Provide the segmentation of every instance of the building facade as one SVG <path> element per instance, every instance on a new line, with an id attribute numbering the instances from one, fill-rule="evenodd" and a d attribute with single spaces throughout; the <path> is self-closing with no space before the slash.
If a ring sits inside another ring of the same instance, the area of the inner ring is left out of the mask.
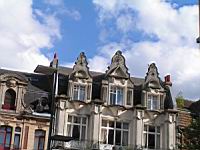
<path id="1" fill-rule="evenodd" d="M 89 70 L 87 59 L 84 53 L 81 53 L 77 59 L 73 68 L 59 67 L 57 68 L 58 77 L 56 103 L 56 120 L 55 135 L 68 136 L 73 138 L 73 140 L 66 142 L 55 142 L 55 146 L 64 149 L 99 149 L 103 150 L 122 149 L 156 149 L 167 150 L 176 148 L 176 120 L 177 112 L 173 106 L 173 102 L 170 90 L 172 84 L 170 81 L 170 75 L 166 76 L 164 81 L 161 80 L 155 63 L 150 64 L 145 77 L 141 78 L 131 77 L 125 62 L 125 59 L 121 51 L 117 51 L 112 58 L 111 63 L 105 73 L 93 72 Z M 57 58 L 54 59 L 50 67 L 43 66 L 39 65 L 34 71 L 38 73 L 48 75 L 51 69 L 56 67 Z"/>
<path id="2" fill-rule="evenodd" d="M 49 112 L 49 86 L 52 84 L 48 84 L 48 76 L 44 75 L 33 74 L 0 69 L 0 150 L 42 150 L 46 149 L 48 137 L 49 121 L 50 117 Z M 45 81 L 45 86 L 43 85 Z"/>

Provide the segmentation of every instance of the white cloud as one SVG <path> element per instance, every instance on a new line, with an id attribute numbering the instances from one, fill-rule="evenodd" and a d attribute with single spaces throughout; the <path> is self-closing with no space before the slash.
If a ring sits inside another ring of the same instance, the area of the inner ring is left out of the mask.
<path id="1" fill-rule="evenodd" d="M 147 70 L 147 66 L 151 61 L 155 61 L 158 67 L 161 77 L 164 77 L 164 75 L 170 73 L 172 77 L 173 85 L 173 89 L 174 97 L 181 90 L 186 98 L 196 99 L 200 97 L 200 52 L 196 43 L 198 19 L 198 10 L 196 5 L 191 6 L 187 5 L 178 8 L 173 6 L 175 5 L 162 0 L 126 0 L 128 1 L 120 0 L 116 0 L 110 1 L 108 6 L 105 1 L 99 0 L 94 0 L 93 2 L 97 9 L 99 16 L 99 20 L 100 24 L 106 24 L 110 21 L 115 23 L 114 31 L 118 33 L 122 33 L 120 42 L 115 42 L 111 41 L 99 47 L 99 56 L 107 62 L 109 60 L 116 50 L 121 49 L 124 53 L 130 71 L 133 76 L 140 76 L 144 77 Z M 148 38 L 144 38 L 135 42 L 133 37 L 139 35 L 134 33 L 136 30 L 139 34 L 151 37 L 153 34 L 157 39 L 156 41 Z M 90 61 L 95 62 L 98 66 L 92 65 L 92 70 L 99 66 L 98 54 Z M 103 63 L 101 67 L 104 72 L 107 66 Z M 107 26 L 103 25 L 102 30 L 106 27 Z M 127 33 L 132 36 L 127 37 Z"/>
<path id="2" fill-rule="evenodd" d="M 41 12 L 37 9 L 33 14 L 32 1 L 30 0 L 19 0 L 21 1 L 14 0 L 10 1 L 6 0 L 0 0 L 0 35 L 1 33 L 0 42 L 0 66 L 4 68 L 13 68 L 18 70 L 29 71 L 33 71 L 37 64 L 49 65 L 49 61 L 47 57 L 41 53 L 40 49 L 45 48 L 51 48 L 53 45 L 53 40 L 61 38 L 59 27 L 59 21 L 52 15 L 46 15 Z M 40 17 L 41 20 L 39 22 L 37 17 Z"/>

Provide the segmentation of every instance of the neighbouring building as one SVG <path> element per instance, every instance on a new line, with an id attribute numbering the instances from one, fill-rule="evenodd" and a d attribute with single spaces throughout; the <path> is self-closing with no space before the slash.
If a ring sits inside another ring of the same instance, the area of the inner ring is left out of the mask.
<path id="1" fill-rule="evenodd" d="M 50 116 L 49 112 L 50 104 L 49 106 L 51 91 L 51 77 L 46 75 L 31 73 L 27 73 L 0 69 L 0 150 L 42 150 L 46 149 L 47 144 L 49 123 Z"/>
<path id="2" fill-rule="evenodd" d="M 154 62 L 148 66 L 147 72 L 143 79 L 131 76 L 126 65 L 125 60 L 121 51 L 117 51 L 112 58 L 111 63 L 105 72 L 96 72 L 90 71 L 88 65 L 86 57 L 84 53 L 80 53 L 73 68 L 61 67 L 56 65 L 57 61 L 56 56 L 49 67 L 47 66 L 38 65 L 34 71 L 42 76 L 48 76 L 52 73 L 52 68 L 56 68 L 58 74 L 58 79 L 56 91 L 56 122 L 55 135 L 68 136 L 73 138 L 73 140 L 66 142 L 55 142 L 53 147 L 59 147 L 59 149 L 99 149 L 103 150 L 122 149 L 155 149 L 168 150 L 176 148 L 176 122 L 177 112 L 174 108 L 170 89 L 172 85 L 168 74 L 163 81 L 159 76 L 158 70 Z M 38 129 L 34 129 L 33 132 Z"/>

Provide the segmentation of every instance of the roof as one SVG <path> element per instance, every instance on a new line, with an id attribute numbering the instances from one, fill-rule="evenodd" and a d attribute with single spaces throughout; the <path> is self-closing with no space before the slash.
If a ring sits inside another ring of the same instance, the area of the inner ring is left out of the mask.
<path id="1" fill-rule="evenodd" d="M 43 74 L 30 73 L 17 71 L 2 69 L 0 69 L 0 75 L 2 75 L 6 74 L 20 77 L 24 79 L 27 83 L 26 88 L 26 92 L 24 96 L 24 101 L 26 105 L 26 106 L 30 106 L 34 104 L 37 105 L 37 101 L 42 97 L 47 97 L 49 100 L 49 96 L 51 92 L 51 80 L 50 76 Z M 36 106 L 32 106 L 34 110 L 36 107 Z"/>

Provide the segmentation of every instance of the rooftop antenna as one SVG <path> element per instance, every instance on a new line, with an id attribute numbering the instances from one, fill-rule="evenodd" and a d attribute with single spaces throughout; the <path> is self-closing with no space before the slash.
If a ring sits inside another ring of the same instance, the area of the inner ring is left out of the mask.
<path id="1" fill-rule="evenodd" d="M 200 43 L 200 0 L 198 0 L 199 2 L 198 6 L 199 5 L 198 9 L 199 7 L 199 29 L 198 27 L 199 32 L 199 36 L 196 40 L 197 43 Z"/>

